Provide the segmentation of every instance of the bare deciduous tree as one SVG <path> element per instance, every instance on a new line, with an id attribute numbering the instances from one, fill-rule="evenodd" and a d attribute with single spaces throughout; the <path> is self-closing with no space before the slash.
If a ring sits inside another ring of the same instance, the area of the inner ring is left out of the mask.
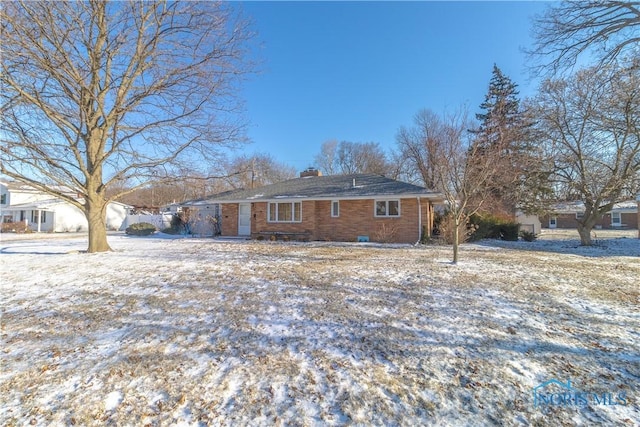
<path id="1" fill-rule="evenodd" d="M 436 188 L 436 179 L 435 175 L 437 146 L 442 136 L 438 134 L 443 130 L 441 124 L 441 118 L 431 110 L 422 110 L 415 115 L 414 120 L 414 125 L 411 127 L 401 127 L 396 137 L 399 153 L 405 164 L 405 172 L 416 176 L 421 183 L 426 187 L 430 189 Z M 415 178 L 410 180 L 414 182 Z"/>
<path id="2" fill-rule="evenodd" d="M 584 70 L 567 79 L 545 81 L 537 98 L 538 130 L 555 165 L 554 175 L 558 185 L 565 188 L 564 192 L 578 196 L 585 206 L 585 215 L 577 221 L 582 245 L 591 245 L 591 232 L 595 224 L 618 202 L 634 196 L 640 188 L 640 65 L 629 67 L 597 67 Z"/>
<path id="3" fill-rule="evenodd" d="M 378 143 L 361 143 L 345 141 L 338 142 L 333 140 L 323 143 L 320 154 L 316 155 L 316 161 L 321 171 L 328 175 L 335 174 L 346 174 L 369 173 L 387 176 L 392 174 L 393 168 L 388 159 L 387 156 Z"/>
<path id="4" fill-rule="evenodd" d="M 457 263 L 459 259 L 460 230 L 465 228 L 469 217 L 481 209 L 488 196 L 489 188 L 488 181 L 494 176 L 497 162 L 485 153 L 481 153 L 479 144 L 473 144 L 473 136 L 468 130 L 472 126 L 465 110 L 456 113 L 439 116 L 428 110 L 419 113 L 416 122 L 419 126 L 409 133 L 415 132 L 415 135 L 425 135 L 429 137 L 422 140 L 423 147 L 419 147 L 419 140 L 414 141 L 416 150 L 406 150 L 406 158 L 416 169 L 427 171 L 434 189 L 442 193 L 453 222 L 453 264 Z M 403 144 L 401 138 L 398 144 Z"/>
<path id="5" fill-rule="evenodd" d="M 640 2 L 612 0 L 601 1 L 591 0 L 587 1 L 578 0 L 574 1 L 564 1 L 548 8 L 546 12 L 534 20 L 535 47 L 528 53 L 536 59 L 550 58 L 550 62 L 543 62 L 540 68 L 546 68 L 552 73 L 575 66 L 581 54 L 588 52 L 593 55 L 600 66 L 608 65 L 624 57 L 630 58 L 640 55 Z"/>
<path id="6" fill-rule="evenodd" d="M 267 154 L 255 154 L 250 156 L 241 156 L 231 159 L 225 166 L 225 172 L 228 177 L 224 181 L 230 189 L 236 189 L 243 188 L 248 189 L 276 183 L 296 177 L 296 171 L 294 167 L 278 162 L 271 156 Z"/>
<path id="7" fill-rule="evenodd" d="M 338 173 L 336 170 L 336 156 L 338 144 L 338 140 L 329 140 L 324 142 L 321 146 L 320 153 L 315 156 L 316 166 L 326 175 L 333 175 Z"/>
<path id="8" fill-rule="evenodd" d="M 105 2 L 101 1 L 71 2 L 5 2 L 1 9 L 3 57 L 0 79 L 2 86 L 2 158 L 0 172 L 61 198 L 83 210 L 89 223 L 89 252 L 109 250 L 104 221 L 107 202 L 119 196 L 118 192 L 106 192 L 111 187 L 127 182 L 126 192 L 174 174 L 176 164 L 187 165 L 192 170 L 216 153 L 221 145 L 243 140 L 243 125 L 238 121 L 237 82 L 252 67 L 246 62 L 245 46 L 251 36 L 246 23 L 225 2 Z M 72 188 L 83 196 L 81 201 L 53 190 L 54 185 Z"/>

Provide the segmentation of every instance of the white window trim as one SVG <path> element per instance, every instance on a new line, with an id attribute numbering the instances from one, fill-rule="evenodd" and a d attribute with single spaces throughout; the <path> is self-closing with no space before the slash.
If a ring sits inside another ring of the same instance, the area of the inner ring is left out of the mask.
<path id="1" fill-rule="evenodd" d="M 620 212 L 611 212 L 611 226 L 618 227 L 622 226 L 622 217 Z M 618 221 L 616 222 L 614 221 L 614 217 L 615 215 L 618 219 Z"/>
<path id="2" fill-rule="evenodd" d="M 302 202 L 268 202 L 267 211 L 267 223 L 302 223 Z M 292 211 L 292 220 L 288 221 L 282 221 L 278 220 L 278 204 L 290 204 Z M 295 207 L 296 203 L 300 205 L 300 216 L 299 220 L 295 220 Z M 274 205 L 276 209 L 274 217 L 275 217 L 275 220 L 271 220 L 271 210 Z"/>
<path id="3" fill-rule="evenodd" d="M 374 217 L 379 218 L 397 218 L 401 217 L 401 206 L 400 199 L 376 199 L 378 200 L 374 200 L 374 207 L 373 205 L 374 213 Z M 389 215 L 389 202 L 397 202 L 398 206 L 398 214 L 396 215 Z M 377 204 L 380 202 L 385 202 L 386 204 L 386 210 L 385 208 L 386 214 L 384 215 L 378 215 L 377 210 Z"/>
<path id="4" fill-rule="evenodd" d="M 576 214 L 575 215 L 577 220 L 584 218 L 585 213 L 583 212 L 576 212 Z"/>
<path id="5" fill-rule="evenodd" d="M 38 210 L 32 210 L 31 213 L 31 223 L 36 224 L 38 223 Z M 40 214 L 39 218 L 40 220 L 40 224 L 45 224 L 47 221 L 47 217 L 46 212 L 48 211 L 40 210 Z"/>
<path id="6" fill-rule="evenodd" d="M 336 218 L 340 216 L 340 207 L 339 200 L 332 200 L 331 203 L 331 217 Z M 334 205 L 337 206 L 337 214 L 334 210 Z"/>

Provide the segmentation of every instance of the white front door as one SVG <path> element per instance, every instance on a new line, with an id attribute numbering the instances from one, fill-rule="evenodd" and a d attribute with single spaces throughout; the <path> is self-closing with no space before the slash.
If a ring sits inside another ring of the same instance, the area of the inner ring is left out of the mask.
<path id="1" fill-rule="evenodd" d="M 238 236 L 249 236 L 251 233 L 251 203 L 239 203 L 238 231 Z"/>

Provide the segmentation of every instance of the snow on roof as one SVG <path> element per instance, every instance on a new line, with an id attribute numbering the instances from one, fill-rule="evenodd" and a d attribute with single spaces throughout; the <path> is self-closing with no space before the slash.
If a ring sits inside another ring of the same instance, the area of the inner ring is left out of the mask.
<path id="1" fill-rule="evenodd" d="M 568 214 L 581 213 L 585 211 L 584 203 L 581 201 L 575 201 L 571 202 L 560 202 L 552 205 L 551 212 L 558 214 Z M 628 212 L 630 213 L 637 212 L 638 206 L 636 201 L 630 200 L 629 201 L 625 201 L 614 204 L 614 205 L 611 211 L 620 212 Z"/>
<path id="2" fill-rule="evenodd" d="M 7 208 L 2 209 L 6 211 L 15 210 L 51 210 L 54 206 L 59 204 L 66 203 L 62 200 L 57 198 L 51 198 L 53 199 L 40 200 L 32 202 L 17 204 L 8 206 Z"/>

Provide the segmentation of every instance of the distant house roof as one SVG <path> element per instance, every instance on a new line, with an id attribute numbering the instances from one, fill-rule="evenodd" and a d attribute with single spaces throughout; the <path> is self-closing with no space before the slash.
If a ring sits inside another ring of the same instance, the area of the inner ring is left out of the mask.
<path id="1" fill-rule="evenodd" d="M 30 184 L 15 180 L 10 181 L 0 181 L 0 185 L 5 186 L 8 191 L 18 193 L 27 193 L 38 194 L 45 193 L 41 190 L 36 188 Z M 68 195 L 72 197 L 78 194 L 78 192 L 69 187 L 65 186 L 54 185 L 50 185 L 49 188 L 63 194 Z"/>
<path id="2" fill-rule="evenodd" d="M 204 198 L 186 202 L 182 205 L 193 206 L 210 203 L 222 203 L 264 201 L 289 200 L 356 199 L 386 197 L 423 197 L 439 201 L 443 199 L 442 194 L 422 187 L 373 174 L 352 174 L 346 175 L 312 176 L 297 178 L 253 189 L 229 191 Z"/>
<path id="3" fill-rule="evenodd" d="M 33 210 L 41 210 L 48 211 L 52 210 L 54 206 L 64 203 L 61 199 L 55 198 L 51 198 L 53 199 L 40 200 L 32 202 L 16 204 L 8 206 L 2 209 L 5 211 Z"/>
<path id="4" fill-rule="evenodd" d="M 48 211 L 53 210 L 54 207 L 61 204 L 68 204 L 65 200 L 58 198 L 50 198 L 52 199 L 39 200 L 31 202 L 10 205 L 1 209 L 4 211 L 33 210 L 43 210 Z M 114 204 L 119 205 L 126 208 L 132 208 L 132 206 L 116 201 L 112 201 L 108 204 Z"/>
<path id="5" fill-rule="evenodd" d="M 576 201 L 574 202 L 561 202 L 554 204 L 551 208 L 551 212 L 558 214 L 570 214 L 581 213 L 585 212 L 584 202 L 580 201 Z M 636 201 L 631 200 L 629 201 L 625 201 L 614 204 L 613 209 L 612 207 L 611 212 L 633 213 L 638 211 L 638 205 Z"/>

